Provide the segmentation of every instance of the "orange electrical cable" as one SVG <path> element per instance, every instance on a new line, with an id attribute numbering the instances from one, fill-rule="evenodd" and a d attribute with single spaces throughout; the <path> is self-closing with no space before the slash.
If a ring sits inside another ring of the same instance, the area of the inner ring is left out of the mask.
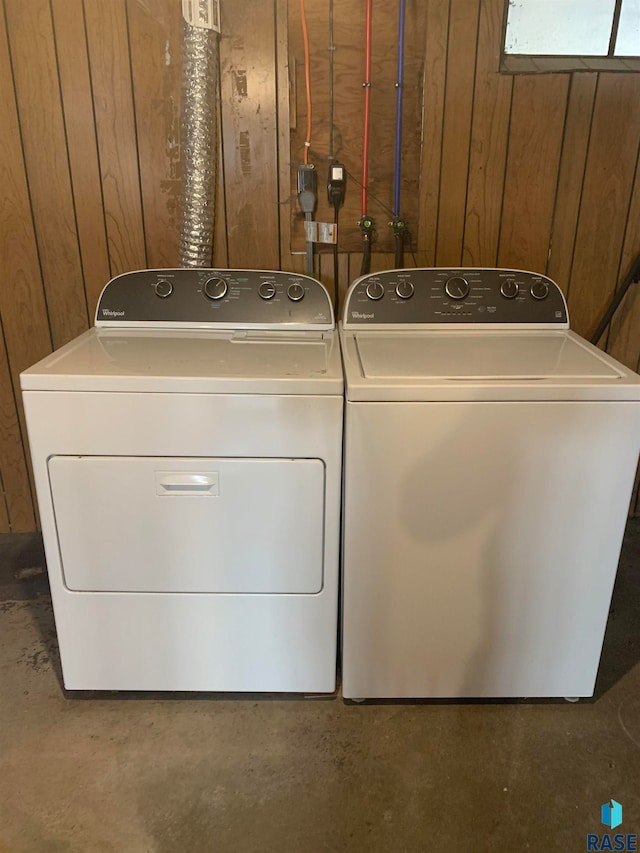
<path id="1" fill-rule="evenodd" d="M 300 0 L 300 10 L 302 29 L 304 48 L 305 70 L 306 100 L 306 137 L 304 145 L 304 150 L 303 161 L 306 166 L 308 163 L 308 155 L 311 142 L 312 113 L 311 90 L 309 43 L 304 0 Z"/>

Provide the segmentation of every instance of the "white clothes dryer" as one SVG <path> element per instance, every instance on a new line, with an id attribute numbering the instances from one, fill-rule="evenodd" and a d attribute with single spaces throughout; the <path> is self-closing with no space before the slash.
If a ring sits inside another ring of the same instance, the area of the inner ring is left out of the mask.
<path id="1" fill-rule="evenodd" d="M 107 284 L 98 303 L 95 327 L 21 374 L 21 381 L 65 686 L 77 690 L 120 690 L 333 692 L 335 687 L 343 399 L 343 376 L 331 302 L 322 284 L 306 276 L 270 271 L 178 269 L 139 271 L 119 276 Z"/>
<path id="2" fill-rule="evenodd" d="M 354 281 L 347 295 L 341 332 L 346 388 L 343 547 L 343 693 L 346 698 L 575 697 L 592 696 L 640 446 L 640 377 L 570 331 L 565 300 L 557 285 L 542 275 L 516 270 L 484 269 L 416 269 L 371 274 Z"/>

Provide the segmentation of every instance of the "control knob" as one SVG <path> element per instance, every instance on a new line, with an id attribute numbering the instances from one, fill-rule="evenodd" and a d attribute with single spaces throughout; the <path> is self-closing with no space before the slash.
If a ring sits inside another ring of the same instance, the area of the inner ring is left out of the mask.
<path id="1" fill-rule="evenodd" d="M 530 292 L 532 297 L 538 300 L 543 300 L 548 296 L 549 292 L 549 287 L 547 283 L 543 281 L 537 281 L 539 282 L 534 282 L 531 286 Z"/>
<path id="2" fill-rule="evenodd" d="M 305 294 L 304 287 L 299 283 L 293 283 L 289 285 L 287 292 L 289 299 L 295 302 L 302 300 Z"/>
<path id="3" fill-rule="evenodd" d="M 373 300 L 377 300 L 381 299 L 384 295 L 384 286 L 378 281 L 370 281 L 367 285 L 365 292 L 369 299 Z"/>
<path id="4" fill-rule="evenodd" d="M 451 299 L 458 300 L 465 299 L 469 294 L 469 285 L 466 279 L 458 275 L 447 280 L 445 284 L 445 292 Z"/>
<path id="5" fill-rule="evenodd" d="M 276 292 L 276 288 L 274 283 L 270 281 L 265 281 L 260 284 L 258 290 L 258 294 L 263 300 L 267 300 L 271 299 L 275 296 Z"/>
<path id="6" fill-rule="evenodd" d="M 227 282 L 221 278 L 213 277 L 215 278 L 210 278 L 205 282 L 203 290 L 205 295 L 208 299 L 213 301 L 221 299 L 227 294 L 228 286 Z"/>
<path id="7" fill-rule="evenodd" d="M 173 290 L 173 286 L 171 282 L 167 280 L 159 280 L 155 286 L 155 292 L 158 297 L 163 298 L 167 298 L 172 294 Z"/>
<path id="8" fill-rule="evenodd" d="M 402 280 L 398 282 L 396 288 L 396 292 L 399 298 L 406 300 L 411 298 L 414 293 L 414 287 L 411 281 L 407 280 Z"/>
<path id="9" fill-rule="evenodd" d="M 508 299 L 513 299 L 518 295 L 519 289 L 518 285 L 516 281 L 512 279 L 508 279 L 502 282 L 500 289 L 502 296 Z"/>

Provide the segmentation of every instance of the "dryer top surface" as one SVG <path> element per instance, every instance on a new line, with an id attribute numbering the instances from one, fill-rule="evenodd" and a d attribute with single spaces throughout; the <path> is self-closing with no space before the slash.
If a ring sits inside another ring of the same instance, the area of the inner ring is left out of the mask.
<path id="1" fill-rule="evenodd" d="M 296 332 L 249 330 L 241 331 L 151 330 L 98 329 L 93 328 L 22 373 L 21 382 L 23 390 L 84 391 L 121 391 L 187 393 L 298 394 L 330 395 L 342 394 L 343 382 L 337 332 Z"/>

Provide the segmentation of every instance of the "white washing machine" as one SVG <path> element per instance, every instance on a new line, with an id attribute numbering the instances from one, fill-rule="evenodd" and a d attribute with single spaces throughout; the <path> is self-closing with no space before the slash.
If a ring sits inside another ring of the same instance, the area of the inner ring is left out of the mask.
<path id="1" fill-rule="evenodd" d="M 346 698 L 405 697 L 575 697 L 592 696 L 640 446 L 640 377 L 570 331 L 565 301 L 558 286 L 543 276 L 515 270 L 483 269 L 418 269 L 369 274 L 353 283 L 347 296 L 341 333 L 346 385 L 343 550 L 343 693 Z"/>
<path id="2" fill-rule="evenodd" d="M 343 381 L 338 339 L 329 296 L 320 283 L 306 276 L 275 272 L 189 269 L 140 271 L 116 277 L 103 289 L 93 328 L 23 373 L 21 380 L 65 686 L 85 690 L 262 691 L 331 692 L 335 689 L 343 402 Z"/>

